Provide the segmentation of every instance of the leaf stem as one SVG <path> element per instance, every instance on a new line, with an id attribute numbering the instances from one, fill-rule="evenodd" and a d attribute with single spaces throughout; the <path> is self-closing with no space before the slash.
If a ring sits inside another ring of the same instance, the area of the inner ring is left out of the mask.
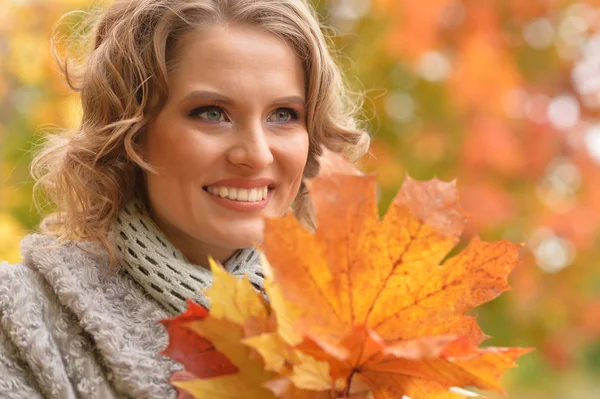
<path id="1" fill-rule="evenodd" d="M 347 398 L 350 396 L 350 390 L 353 376 L 355 372 L 353 369 L 352 371 L 349 375 L 346 381 L 346 387 L 343 394 L 344 396 L 342 397 Z"/>

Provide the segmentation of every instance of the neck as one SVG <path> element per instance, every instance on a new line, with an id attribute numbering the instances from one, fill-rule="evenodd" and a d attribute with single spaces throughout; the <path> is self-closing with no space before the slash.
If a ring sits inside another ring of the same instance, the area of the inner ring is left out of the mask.
<path id="1" fill-rule="evenodd" d="M 207 262 L 208 254 L 215 255 L 215 259 L 221 261 L 226 271 L 239 278 L 246 276 L 257 289 L 263 287 L 264 277 L 260 261 L 260 253 L 253 247 L 245 248 L 234 254 L 235 250 L 212 251 L 207 247 L 195 248 L 199 244 L 177 230 L 170 230 L 170 238 L 162 230 L 151 216 L 146 205 L 133 198 L 114 221 L 112 229 L 120 250 L 120 263 L 131 277 L 151 296 L 172 314 L 182 313 L 187 307 L 186 298 L 190 298 L 208 308 L 209 302 L 204 291 L 212 285 L 212 273 L 204 267 Z M 170 239 L 177 240 L 178 244 L 174 245 Z M 188 250 L 185 254 L 182 250 Z"/>
<path id="2" fill-rule="evenodd" d="M 157 226 L 162 230 L 165 235 L 174 246 L 179 249 L 190 263 L 200 266 L 210 270 L 208 259 L 211 257 L 215 260 L 223 264 L 235 254 L 237 250 L 206 245 L 205 243 L 201 242 L 182 231 L 171 224 L 165 222 L 150 209 L 151 216 Z"/>

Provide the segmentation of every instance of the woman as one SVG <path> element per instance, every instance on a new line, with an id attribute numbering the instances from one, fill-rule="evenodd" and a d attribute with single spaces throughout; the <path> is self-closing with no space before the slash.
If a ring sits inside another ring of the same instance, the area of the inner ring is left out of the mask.
<path id="1" fill-rule="evenodd" d="M 206 261 L 211 255 L 236 276 L 247 274 L 258 290 L 264 281 L 254 244 L 261 240 L 262 216 L 279 217 L 291 210 L 308 228 L 314 223 L 304 181 L 318 173 L 321 146 L 357 159 L 367 150 L 369 139 L 353 117 L 354 110 L 312 10 L 301 0 L 118 0 L 99 18 L 92 53 L 81 68 L 63 67 L 68 83 L 82 94 L 83 118 L 77 131 L 52 137 L 34 162 L 33 171 L 38 184 L 57 209 L 41 225 L 42 234 L 28 236 L 22 243 L 23 265 L 0 264 L 0 398 L 115 398 L 120 397 L 155 398 L 176 396 L 167 379 L 182 366 L 160 354 L 169 340 L 158 321 L 184 311 L 186 297 L 208 306 L 203 290 L 212 284 Z"/>

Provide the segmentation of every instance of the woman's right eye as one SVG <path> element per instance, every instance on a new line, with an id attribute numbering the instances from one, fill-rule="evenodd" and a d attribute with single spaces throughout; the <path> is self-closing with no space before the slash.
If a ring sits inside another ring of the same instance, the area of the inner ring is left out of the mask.
<path id="1" fill-rule="evenodd" d="M 192 117 L 199 117 L 206 120 L 214 122 L 222 122 L 226 121 L 226 116 L 224 110 L 219 107 L 215 106 L 206 106 L 200 107 L 195 109 L 191 111 L 189 115 Z"/>

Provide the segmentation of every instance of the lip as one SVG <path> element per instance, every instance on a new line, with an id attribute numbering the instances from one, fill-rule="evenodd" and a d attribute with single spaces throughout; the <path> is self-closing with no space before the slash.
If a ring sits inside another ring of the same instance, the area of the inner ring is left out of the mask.
<path id="1" fill-rule="evenodd" d="M 204 191 L 207 195 L 217 203 L 222 206 L 228 209 L 239 212 L 256 212 L 261 211 L 265 209 L 269 203 L 273 195 L 274 190 L 270 189 L 268 191 L 267 198 L 261 201 L 245 202 L 233 200 L 215 195 L 205 190 Z M 244 187 L 237 185 L 237 186 L 232 184 L 231 185 L 231 181 L 222 181 L 215 185 L 221 184 L 224 186 L 223 182 L 227 182 L 229 184 L 233 187 L 250 188 L 268 185 L 264 183 Z"/>
<path id="2" fill-rule="evenodd" d="M 211 186 L 232 187 L 249 189 L 258 187 L 267 186 L 271 189 L 275 187 L 275 180 L 268 178 L 260 178 L 256 179 L 230 179 L 222 180 L 212 183 L 206 186 Z"/>

